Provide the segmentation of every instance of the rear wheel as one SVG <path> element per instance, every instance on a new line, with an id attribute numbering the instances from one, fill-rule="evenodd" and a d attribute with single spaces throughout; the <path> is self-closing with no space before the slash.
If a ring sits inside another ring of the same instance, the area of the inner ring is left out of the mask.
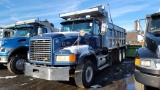
<path id="1" fill-rule="evenodd" d="M 118 63 L 121 63 L 122 61 L 122 53 L 120 49 L 118 52 Z"/>
<path id="2" fill-rule="evenodd" d="M 88 60 L 89 61 L 85 61 L 87 62 L 79 65 L 77 65 L 75 73 L 75 81 L 76 85 L 82 88 L 87 88 L 91 86 L 93 80 L 94 74 L 95 76 L 95 71 L 94 66 L 92 62 Z"/>
<path id="3" fill-rule="evenodd" d="M 14 55 L 10 57 L 10 60 L 8 64 L 7 65 L 8 70 L 12 73 L 17 74 L 23 74 L 24 68 L 24 64 L 27 60 L 27 59 L 26 55 L 20 54 L 16 54 L 18 55 Z"/>
<path id="4" fill-rule="evenodd" d="M 114 61 L 112 53 L 109 53 L 108 55 L 108 59 L 110 62 L 109 63 L 111 67 L 114 63 Z"/>
<path id="5" fill-rule="evenodd" d="M 125 57 L 125 49 L 123 49 L 122 52 L 122 58 L 124 61 Z"/>

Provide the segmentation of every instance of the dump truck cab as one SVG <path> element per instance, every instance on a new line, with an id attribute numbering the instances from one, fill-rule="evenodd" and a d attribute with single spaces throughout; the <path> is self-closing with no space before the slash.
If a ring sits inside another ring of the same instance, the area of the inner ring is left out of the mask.
<path id="1" fill-rule="evenodd" d="M 135 59 L 136 70 L 135 71 L 135 79 L 138 83 L 137 86 L 141 86 L 144 88 L 137 88 L 137 90 L 142 90 L 146 87 L 149 86 L 153 87 L 160 88 L 160 56 L 160 12 L 152 14 L 146 16 L 146 28 L 144 38 L 144 46 L 142 48 L 138 49 Z"/>

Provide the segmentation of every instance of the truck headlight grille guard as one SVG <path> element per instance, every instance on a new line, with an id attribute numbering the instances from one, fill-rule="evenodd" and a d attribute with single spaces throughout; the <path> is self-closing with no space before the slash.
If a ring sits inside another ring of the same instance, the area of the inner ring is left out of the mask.
<path id="1" fill-rule="evenodd" d="M 30 40 L 30 59 L 31 61 L 44 62 L 50 62 L 51 58 L 51 39 L 32 39 L 34 40 Z"/>

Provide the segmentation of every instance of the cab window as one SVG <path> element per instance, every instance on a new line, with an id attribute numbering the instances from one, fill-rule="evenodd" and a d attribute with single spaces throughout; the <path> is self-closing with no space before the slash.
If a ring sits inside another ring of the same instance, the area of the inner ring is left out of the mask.
<path id="1" fill-rule="evenodd" d="M 94 32 L 92 33 L 96 34 L 99 34 L 99 26 L 96 22 L 94 25 Z"/>

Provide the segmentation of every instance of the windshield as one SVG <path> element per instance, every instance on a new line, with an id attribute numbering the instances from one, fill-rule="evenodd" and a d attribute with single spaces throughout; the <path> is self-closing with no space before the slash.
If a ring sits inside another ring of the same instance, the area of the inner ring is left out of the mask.
<path id="1" fill-rule="evenodd" d="M 150 23 L 150 28 L 149 32 L 153 33 L 158 32 L 160 32 L 160 17 L 153 17 Z"/>
<path id="2" fill-rule="evenodd" d="M 62 23 L 62 32 L 74 32 L 72 31 L 80 32 L 78 31 L 83 30 L 87 33 L 90 33 L 92 29 L 92 23 L 88 21 L 89 22 L 84 21 L 86 22 L 72 22 Z"/>
<path id="3" fill-rule="evenodd" d="M 16 30 L 13 36 L 14 37 L 29 37 L 31 32 L 33 28 L 31 27 L 26 27 L 28 28 L 24 27 L 26 28 L 16 28 Z"/>
<path id="4" fill-rule="evenodd" d="M 3 33 L 4 32 L 0 31 L 0 38 L 3 38 Z"/>

